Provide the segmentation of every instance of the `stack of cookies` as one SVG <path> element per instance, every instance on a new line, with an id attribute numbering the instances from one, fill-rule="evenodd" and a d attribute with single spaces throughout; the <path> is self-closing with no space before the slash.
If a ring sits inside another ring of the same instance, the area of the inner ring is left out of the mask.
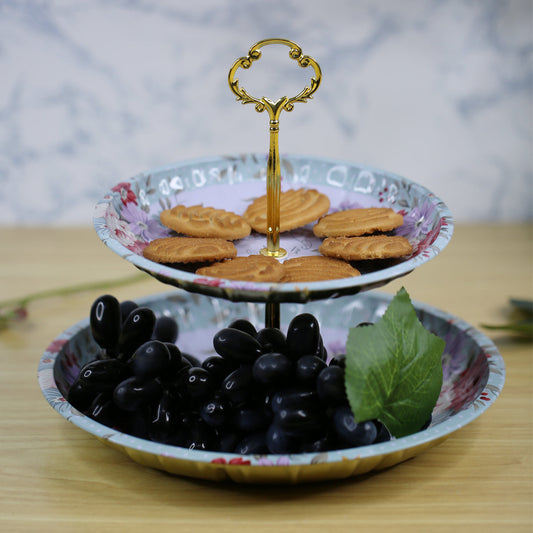
<path id="1" fill-rule="evenodd" d="M 276 258 L 257 255 L 237 257 L 237 250 L 233 242 L 249 236 L 252 231 L 267 234 L 267 196 L 262 196 L 251 203 L 242 216 L 232 212 L 211 207 L 179 205 L 163 211 L 160 215 L 161 223 L 181 235 L 153 240 L 143 251 L 144 257 L 155 262 L 170 264 L 204 264 L 195 270 L 197 275 L 245 281 L 279 283 L 292 283 L 327 280 L 357 276 L 361 273 L 349 262 L 402 257 L 413 252 L 406 238 L 385 234 L 403 224 L 403 217 L 388 208 L 351 209 L 327 215 L 330 205 L 329 197 L 314 189 L 292 189 L 280 194 L 280 232 L 287 232 L 318 220 L 313 229 L 315 236 L 324 239 L 319 248 L 320 255 L 291 258 L 281 263 Z"/>

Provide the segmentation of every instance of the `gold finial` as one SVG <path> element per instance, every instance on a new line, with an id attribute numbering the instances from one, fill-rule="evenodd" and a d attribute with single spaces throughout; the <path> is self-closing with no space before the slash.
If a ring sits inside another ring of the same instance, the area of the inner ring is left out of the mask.
<path id="1" fill-rule="evenodd" d="M 253 103 L 257 112 L 263 112 L 266 108 L 270 119 L 270 140 L 269 155 L 267 167 L 267 247 L 261 250 L 262 254 L 279 258 L 285 256 L 287 252 L 280 247 L 279 239 L 280 223 L 280 187 L 281 181 L 279 163 L 278 135 L 279 131 L 279 117 L 282 110 L 289 112 L 293 110 L 295 102 L 307 102 L 318 88 L 321 81 L 321 71 L 319 65 L 312 57 L 304 55 L 299 45 L 289 40 L 276 38 L 262 40 L 251 47 L 247 56 L 237 59 L 229 71 L 228 80 L 230 88 L 237 97 L 237 100 L 245 104 Z M 316 76 L 311 78 L 310 86 L 307 86 L 295 96 L 291 98 L 284 96 L 275 101 L 265 97 L 257 98 L 249 94 L 239 84 L 239 80 L 235 78 L 236 73 L 239 68 L 247 69 L 251 67 L 252 63 L 261 57 L 261 48 L 271 44 L 283 44 L 290 48 L 289 57 L 297 62 L 300 67 L 305 68 L 311 66 Z"/>

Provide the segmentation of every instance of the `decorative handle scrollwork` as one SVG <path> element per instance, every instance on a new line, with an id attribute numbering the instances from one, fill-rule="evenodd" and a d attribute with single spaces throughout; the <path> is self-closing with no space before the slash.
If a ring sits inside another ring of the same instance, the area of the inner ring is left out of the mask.
<path id="1" fill-rule="evenodd" d="M 291 113 L 296 102 L 307 102 L 317 90 L 321 81 L 321 70 L 317 62 L 311 57 L 303 54 L 301 47 L 297 44 L 289 40 L 279 39 L 267 39 L 260 41 L 252 46 L 249 51 L 247 56 L 237 59 L 229 71 L 228 80 L 230 88 L 236 96 L 237 101 L 240 101 L 244 104 L 255 104 L 255 108 L 257 112 L 263 112 L 266 108 L 269 113 L 271 120 L 277 120 L 282 109 Z M 239 81 L 235 76 L 239 68 L 248 69 L 252 66 L 253 62 L 261 58 L 261 48 L 271 44 L 282 44 L 289 47 L 289 57 L 297 62 L 300 67 L 305 68 L 310 66 L 314 69 L 315 76 L 311 78 L 310 86 L 305 86 L 303 90 L 293 97 L 282 96 L 278 100 L 274 101 L 264 96 L 260 98 L 255 97 L 249 94 L 244 88 L 239 85 Z"/>

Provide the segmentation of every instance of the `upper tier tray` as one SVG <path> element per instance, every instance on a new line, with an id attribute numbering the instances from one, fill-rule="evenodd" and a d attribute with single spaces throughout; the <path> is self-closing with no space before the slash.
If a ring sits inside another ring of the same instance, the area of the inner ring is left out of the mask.
<path id="1" fill-rule="evenodd" d="M 447 206 L 426 188 L 407 179 L 379 169 L 334 159 L 289 155 L 281 157 L 282 190 L 305 187 L 319 190 L 330 197 L 330 212 L 356 207 L 390 207 L 404 216 L 404 224 L 393 233 L 407 237 L 413 247 L 413 254 L 399 261 L 353 263 L 362 274 L 356 277 L 308 283 L 253 283 L 198 276 L 190 269 L 158 264 L 143 257 L 142 250 L 153 239 L 176 234 L 159 223 L 159 215 L 162 210 L 178 204 L 211 206 L 242 214 L 253 199 L 266 193 L 267 154 L 244 154 L 191 160 L 144 172 L 113 187 L 96 206 L 93 221 L 97 234 L 106 245 L 119 255 L 162 282 L 205 295 L 237 301 L 274 302 L 304 302 L 355 293 L 379 287 L 410 272 L 436 255 L 448 244 L 453 232 L 453 221 Z M 319 255 L 318 249 L 321 239 L 314 237 L 311 225 L 280 235 L 280 244 L 288 252 L 286 258 L 308 255 Z M 235 243 L 239 256 L 257 254 L 266 245 L 266 235 L 254 234 Z"/>

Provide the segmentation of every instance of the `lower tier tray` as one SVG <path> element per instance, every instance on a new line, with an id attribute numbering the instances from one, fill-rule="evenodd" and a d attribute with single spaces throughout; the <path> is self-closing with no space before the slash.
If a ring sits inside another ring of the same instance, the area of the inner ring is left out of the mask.
<path id="1" fill-rule="evenodd" d="M 424 304 L 413 302 L 420 320 L 426 328 L 446 341 L 446 348 L 442 359 L 444 378 L 440 396 L 432 416 L 432 423 L 427 429 L 405 437 L 367 446 L 319 453 L 256 456 L 194 450 L 162 444 L 130 436 L 98 423 L 79 412 L 65 398 L 82 365 L 95 358 L 98 348 L 92 339 L 88 318 L 70 327 L 53 340 L 41 357 L 38 369 L 38 381 L 44 397 L 59 414 L 80 428 L 141 464 L 174 474 L 210 480 L 231 480 L 244 483 L 298 483 L 346 478 L 390 467 L 415 456 L 436 445 L 479 416 L 495 401 L 502 389 L 505 378 L 505 366 L 499 351 L 487 337 L 460 319 Z M 177 344 L 182 351 L 203 359 L 214 354 L 212 340 L 215 333 L 237 318 L 247 318 L 258 327 L 263 327 L 264 304 L 234 302 L 178 291 L 137 300 L 138 304 L 149 307 L 158 315 L 167 314 L 178 319 L 180 331 Z M 318 318 L 324 343 L 330 356 L 344 352 L 349 328 L 366 321 L 376 322 L 386 309 L 392 296 L 374 292 L 304 304 L 285 304 L 281 306 L 281 329 L 285 331 L 292 317 L 303 312 L 312 313 Z"/>

